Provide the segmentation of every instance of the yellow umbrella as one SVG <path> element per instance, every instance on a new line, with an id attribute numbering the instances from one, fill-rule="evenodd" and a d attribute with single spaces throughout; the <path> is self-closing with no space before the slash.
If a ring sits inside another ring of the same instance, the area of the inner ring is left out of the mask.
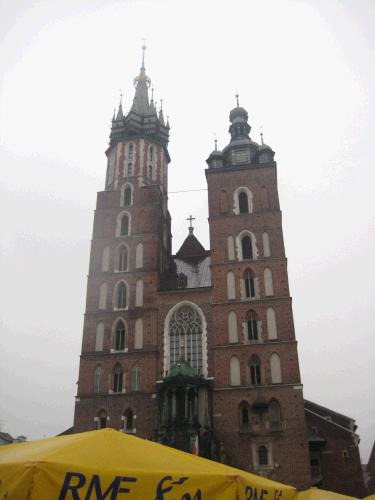
<path id="1" fill-rule="evenodd" d="M 246 500 L 277 499 L 288 500 L 296 498 L 296 489 L 225 465 L 208 460 L 171 448 L 110 429 L 94 431 L 45 439 L 32 442 L 2 446 L 0 450 L 0 498 L 10 500 L 41 500 L 45 499 L 72 500 L 111 500 L 131 498 L 159 500 L 190 500 L 209 499 L 222 500 L 227 499 Z"/>
<path id="2" fill-rule="evenodd" d="M 347 500 L 356 499 L 356 497 L 353 497 L 332 492 L 316 488 L 311 488 L 307 490 L 297 494 L 296 500 Z"/>

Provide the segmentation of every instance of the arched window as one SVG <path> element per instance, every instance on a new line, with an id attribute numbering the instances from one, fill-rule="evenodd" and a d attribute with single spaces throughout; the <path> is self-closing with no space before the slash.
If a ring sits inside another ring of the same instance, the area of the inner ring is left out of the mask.
<path id="1" fill-rule="evenodd" d="M 220 213 L 227 213 L 228 211 L 228 196 L 226 190 L 221 190 L 220 193 Z"/>
<path id="2" fill-rule="evenodd" d="M 133 174 L 133 165 L 130 161 L 130 163 L 128 163 L 127 171 L 127 175 L 130 176 L 134 175 Z"/>
<path id="3" fill-rule="evenodd" d="M 143 281 L 141 280 L 137 280 L 136 285 L 135 305 L 137 307 L 142 307 L 143 305 Z"/>
<path id="4" fill-rule="evenodd" d="M 140 366 L 138 362 L 135 362 L 132 367 L 132 390 L 135 391 L 139 391 L 140 389 L 140 381 L 141 373 Z"/>
<path id="5" fill-rule="evenodd" d="M 128 206 L 132 205 L 132 190 L 130 186 L 129 185 L 125 187 L 123 194 L 123 206 Z"/>
<path id="6" fill-rule="evenodd" d="M 270 307 L 271 308 L 268 308 L 266 312 L 267 324 L 268 340 L 274 340 L 278 337 L 277 333 L 276 318 L 274 309 Z"/>
<path id="7" fill-rule="evenodd" d="M 234 240 L 233 236 L 228 236 L 227 239 L 227 244 L 228 260 L 232 261 L 235 260 L 235 249 Z"/>
<path id="8" fill-rule="evenodd" d="M 131 144 L 129 145 L 128 154 L 128 158 L 129 160 L 133 160 L 134 158 L 134 148 L 133 144 Z"/>
<path id="9" fill-rule="evenodd" d="M 250 359 L 250 383 L 253 385 L 257 385 L 261 384 L 261 370 L 260 361 L 257 355 L 252 355 Z"/>
<path id="10" fill-rule="evenodd" d="M 105 248 L 104 246 L 102 257 L 102 264 L 101 268 L 102 272 L 106 272 L 109 271 L 110 250 L 110 249 L 109 245 L 108 247 L 107 245 Z"/>
<path id="11" fill-rule="evenodd" d="M 258 326 L 257 317 L 255 312 L 251 310 L 248 314 L 247 319 L 247 330 L 248 340 L 251 341 L 256 341 L 259 339 L 258 336 Z"/>
<path id="12" fill-rule="evenodd" d="M 242 402 L 240 406 L 240 426 L 243 428 L 249 427 L 250 423 L 250 413 L 249 406 L 246 402 Z"/>
<path id="13" fill-rule="evenodd" d="M 99 293 L 99 309 L 106 309 L 107 299 L 107 285 L 106 283 L 102 283 L 100 286 Z"/>
<path id="14" fill-rule="evenodd" d="M 252 240 L 250 236 L 246 235 L 244 236 L 243 236 L 241 240 L 242 258 L 243 260 L 252 259 L 253 259 L 253 255 Z"/>
<path id="15" fill-rule="evenodd" d="M 126 245 L 122 245 L 118 248 L 117 255 L 117 270 L 123 272 L 128 270 L 128 250 Z"/>
<path id="16" fill-rule="evenodd" d="M 229 343 L 238 343 L 238 334 L 237 323 L 237 319 L 236 315 L 234 311 L 230 311 L 228 315 L 228 329 Z"/>
<path id="17" fill-rule="evenodd" d="M 266 446 L 262 445 L 258 447 L 258 463 L 260 466 L 263 465 L 268 465 L 268 451 Z"/>
<path id="18" fill-rule="evenodd" d="M 188 305 L 181 305 L 172 315 L 169 322 L 170 356 L 170 367 L 174 366 L 183 357 L 191 366 L 197 374 L 203 373 L 202 352 L 202 321 L 198 311 Z"/>
<path id="19" fill-rule="evenodd" d="M 149 179 L 152 179 L 153 175 L 153 170 L 152 165 L 149 165 L 148 170 L 148 175 Z"/>
<path id="20" fill-rule="evenodd" d="M 239 360 L 236 356 L 232 356 L 230 360 L 230 385 L 233 386 L 238 386 L 241 384 L 240 369 L 240 364 Z"/>
<path id="21" fill-rule="evenodd" d="M 120 282 L 117 286 L 115 298 L 115 305 L 116 309 L 125 309 L 127 306 L 127 288 L 125 283 L 124 282 Z"/>
<path id="22" fill-rule="evenodd" d="M 282 382 L 281 369 L 280 357 L 277 353 L 273 353 L 271 356 L 270 360 L 271 376 L 271 381 L 273 384 L 280 383 Z"/>
<path id="23" fill-rule="evenodd" d="M 154 155 L 154 150 L 153 146 L 150 146 L 149 153 L 149 157 L 150 161 L 153 161 Z"/>
<path id="24" fill-rule="evenodd" d="M 227 273 L 227 296 L 228 300 L 232 300 L 236 298 L 235 283 L 235 277 L 233 272 L 231 271 Z"/>
<path id="25" fill-rule="evenodd" d="M 114 333 L 113 342 L 113 347 L 115 351 L 124 351 L 127 347 L 127 334 L 126 327 L 123 321 L 119 320 L 116 324 Z"/>
<path id="26" fill-rule="evenodd" d="M 107 422 L 108 418 L 107 413 L 105 410 L 101 410 L 98 414 L 97 421 L 98 419 L 98 429 L 106 428 L 107 426 Z"/>
<path id="27" fill-rule="evenodd" d="M 120 235 L 123 236 L 125 236 L 129 234 L 129 218 L 127 214 L 124 214 L 121 219 Z"/>
<path id="28" fill-rule="evenodd" d="M 271 257 L 270 244 L 269 236 L 267 232 L 264 232 L 262 236 L 263 242 L 263 253 L 264 257 Z"/>
<path id="29" fill-rule="evenodd" d="M 142 349 L 143 347 L 143 320 L 142 318 L 138 318 L 135 323 L 135 332 L 134 345 L 134 349 Z"/>
<path id="30" fill-rule="evenodd" d="M 97 325 L 96 329 L 95 342 L 95 351 L 101 351 L 103 350 L 104 334 L 104 326 L 103 322 L 99 322 Z"/>
<path id="31" fill-rule="evenodd" d="M 136 268 L 138 269 L 143 267 L 143 244 L 139 242 L 136 248 Z"/>
<path id="32" fill-rule="evenodd" d="M 254 298 L 255 296 L 255 281 L 253 273 L 249 270 L 245 272 L 244 279 L 245 297 L 248 298 Z"/>
<path id="33" fill-rule="evenodd" d="M 272 424 L 276 424 L 280 423 L 281 419 L 281 411 L 279 403 L 275 400 L 271 400 L 268 406 L 269 419 L 272 427 Z"/>
<path id="34" fill-rule="evenodd" d="M 273 285 L 272 274 L 271 269 L 267 268 L 264 271 L 264 278 L 265 294 L 266 296 L 270 296 L 274 295 Z"/>
<path id="35" fill-rule="evenodd" d="M 101 392 L 102 390 L 102 379 L 103 369 L 101 365 L 97 365 L 94 371 L 94 392 L 97 393 Z"/>
<path id="36" fill-rule="evenodd" d="M 242 190 L 239 194 L 238 198 L 239 204 L 239 213 L 249 213 L 249 206 L 247 193 L 243 191 Z"/>
<path id="37" fill-rule="evenodd" d="M 124 414 L 123 421 L 124 419 L 124 431 L 128 433 L 133 433 L 134 431 L 134 417 L 133 413 L 131 409 L 127 409 Z"/>
<path id="38" fill-rule="evenodd" d="M 123 392 L 123 370 L 120 364 L 116 364 L 113 371 L 113 392 L 117 393 L 119 392 Z"/>

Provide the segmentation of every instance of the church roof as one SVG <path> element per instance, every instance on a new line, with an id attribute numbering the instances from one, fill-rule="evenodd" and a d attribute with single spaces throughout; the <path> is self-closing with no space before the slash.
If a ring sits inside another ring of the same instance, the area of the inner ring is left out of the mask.
<path id="1" fill-rule="evenodd" d="M 191 232 L 186 238 L 178 251 L 175 256 L 176 258 L 184 260 L 187 259 L 202 259 L 206 257 L 210 253 L 204 249 L 204 248 L 197 238 Z"/>

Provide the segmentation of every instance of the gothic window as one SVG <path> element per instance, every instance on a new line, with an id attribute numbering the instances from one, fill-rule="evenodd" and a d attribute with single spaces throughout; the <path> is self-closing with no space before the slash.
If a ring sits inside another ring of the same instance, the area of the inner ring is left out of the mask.
<path id="1" fill-rule="evenodd" d="M 245 297 L 248 298 L 254 298 L 255 296 L 255 280 L 252 272 L 247 270 L 244 276 Z"/>
<path id="2" fill-rule="evenodd" d="M 262 445 L 258 447 L 258 463 L 260 466 L 264 465 L 262 466 L 268 465 L 268 451 L 266 446 Z"/>
<path id="3" fill-rule="evenodd" d="M 115 299 L 115 305 L 116 309 L 125 309 L 127 306 L 127 288 L 125 283 L 124 282 L 120 282 L 117 286 L 116 290 Z"/>
<path id="4" fill-rule="evenodd" d="M 128 206 L 132 205 L 132 190 L 130 186 L 129 185 L 125 187 L 123 195 L 123 206 Z"/>
<path id="5" fill-rule="evenodd" d="M 101 410 L 103 411 L 100 411 L 97 418 L 98 420 L 98 429 L 106 428 L 107 426 L 107 422 L 108 418 L 107 413 L 105 410 Z"/>
<path id="6" fill-rule="evenodd" d="M 120 246 L 118 250 L 117 261 L 117 267 L 118 271 L 127 271 L 128 267 L 128 251 L 127 246 L 124 245 Z"/>
<path id="7" fill-rule="evenodd" d="M 239 360 L 236 356 L 232 356 L 230 360 L 230 385 L 233 386 L 238 386 L 241 384 L 240 369 L 240 364 Z"/>
<path id="8" fill-rule="evenodd" d="M 261 370 L 260 361 L 258 357 L 259 356 L 253 355 L 250 359 L 250 383 L 253 385 L 257 385 L 261 384 Z"/>
<path id="9" fill-rule="evenodd" d="M 138 243 L 137 247 L 136 248 L 136 268 L 142 268 L 143 266 L 143 247 L 142 243 Z"/>
<path id="10" fill-rule="evenodd" d="M 270 296 L 274 295 L 272 273 L 271 269 L 267 268 L 264 271 L 264 278 L 265 294 L 266 296 Z"/>
<path id="11" fill-rule="evenodd" d="M 102 388 L 102 379 L 103 369 L 101 365 L 97 365 L 94 371 L 94 392 L 97 393 L 101 392 Z"/>
<path id="12" fill-rule="evenodd" d="M 149 153 L 149 157 L 150 161 L 153 161 L 154 155 L 154 150 L 153 146 L 150 146 Z"/>
<path id="13" fill-rule="evenodd" d="M 239 202 L 239 213 L 249 213 L 249 210 L 248 197 L 246 193 L 247 192 L 241 191 L 239 194 L 238 198 Z"/>
<path id="14" fill-rule="evenodd" d="M 250 423 L 250 415 L 249 406 L 246 402 L 242 402 L 240 406 L 240 426 L 243 427 L 249 427 Z"/>
<path id="15" fill-rule="evenodd" d="M 140 381 L 141 373 L 140 366 L 138 362 L 135 362 L 132 367 L 132 390 L 135 391 L 139 391 L 140 389 Z"/>
<path id="16" fill-rule="evenodd" d="M 148 170 L 148 175 L 149 179 L 152 179 L 153 175 L 153 172 L 152 165 L 149 165 Z"/>
<path id="17" fill-rule="evenodd" d="M 257 317 L 255 312 L 251 310 L 248 314 L 247 324 L 247 328 L 248 340 L 250 341 L 254 341 L 258 340 L 258 330 Z"/>
<path id="18" fill-rule="evenodd" d="M 123 351 L 126 349 L 127 345 L 127 334 L 125 325 L 123 321 L 119 320 L 116 324 L 116 325 L 114 333 L 114 341 L 113 345 L 115 351 Z"/>
<path id="19" fill-rule="evenodd" d="M 228 236 L 227 239 L 227 244 L 228 260 L 232 261 L 235 260 L 235 251 L 234 240 L 233 236 Z"/>
<path id="20" fill-rule="evenodd" d="M 281 411 L 279 403 L 275 400 L 271 400 L 268 407 L 269 418 L 271 425 L 280 423 L 281 419 Z"/>
<path id="21" fill-rule="evenodd" d="M 203 373 L 202 352 L 202 321 L 198 312 L 192 307 L 188 305 L 182 305 L 173 313 L 169 322 L 170 366 L 174 366 L 183 357 L 191 366 L 197 374 Z"/>
<path id="22" fill-rule="evenodd" d="M 242 258 L 243 260 L 252 259 L 253 259 L 253 257 L 252 240 L 250 236 L 247 235 L 243 236 L 241 240 Z"/>
<path id="23" fill-rule="evenodd" d="M 277 383 L 281 383 L 282 382 L 280 358 L 278 354 L 274 353 L 271 356 L 270 360 L 271 376 L 271 382 L 275 384 Z"/>
<path id="24" fill-rule="evenodd" d="M 236 298 L 235 287 L 235 277 L 233 272 L 231 271 L 227 273 L 227 296 L 228 300 L 232 300 Z"/>
<path id="25" fill-rule="evenodd" d="M 121 219 L 120 235 L 123 236 L 125 236 L 129 234 L 129 218 L 127 214 L 124 214 Z"/>
<path id="26" fill-rule="evenodd" d="M 142 307 L 143 305 L 143 281 L 141 280 L 137 280 L 136 285 L 135 307 Z"/>
<path id="27" fill-rule="evenodd" d="M 127 171 L 127 175 L 130 176 L 134 175 L 133 174 L 133 165 L 132 163 L 128 163 Z"/>
<path id="28" fill-rule="evenodd" d="M 106 272 L 109 271 L 110 250 L 110 249 L 107 245 L 105 248 L 104 246 L 102 257 L 102 264 L 101 268 L 102 272 Z"/>
<path id="29" fill-rule="evenodd" d="M 269 236 L 267 232 L 264 232 L 262 236 L 263 242 L 263 253 L 264 257 L 271 257 L 270 244 Z"/>
<path id="30" fill-rule="evenodd" d="M 124 414 L 124 431 L 130 433 L 134 432 L 134 417 L 133 413 L 131 409 L 127 409 Z"/>
<path id="31" fill-rule="evenodd" d="M 238 343 L 238 334 L 237 323 L 237 319 L 236 315 L 234 311 L 230 311 L 228 315 L 228 329 L 229 343 Z"/>
<path id="32" fill-rule="evenodd" d="M 132 144 L 129 145 L 128 154 L 128 158 L 129 160 L 133 160 L 134 158 L 134 145 Z"/>
<path id="33" fill-rule="evenodd" d="M 113 371 L 113 392 L 117 393 L 123 391 L 123 370 L 120 364 L 116 364 Z"/>
<path id="34" fill-rule="evenodd" d="M 104 326 L 103 322 L 99 322 L 97 325 L 96 329 L 95 342 L 95 351 L 101 351 L 103 350 L 104 334 Z"/>
<path id="35" fill-rule="evenodd" d="M 278 337 L 277 333 L 276 318 L 274 309 L 270 307 L 271 308 L 268 308 L 266 312 L 267 324 L 268 340 L 274 340 Z"/>
<path id="36" fill-rule="evenodd" d="M 134 349 L 142 349 L 143 347 L 143 320 L 142 318 L 138 318 L 135 323 L 135 332 L 134 345 Z"/>
<path id="37" fill-rule="evenodd" d="M 99 309 L 106 309 L 107 297 L 107 285 L 106 283 L 102 283 L 100 286 L 99 293 Z"/>

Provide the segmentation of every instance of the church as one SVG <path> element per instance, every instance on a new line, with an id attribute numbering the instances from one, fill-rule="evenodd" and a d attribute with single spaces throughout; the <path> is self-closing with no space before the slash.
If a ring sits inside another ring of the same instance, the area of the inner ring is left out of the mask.
<path id="1" fill-rule="evenodd" d="M 251 140 L 247 111 L 238 104 L 230 112 L 228 145 L 221 151 L 215 148 L 208 157 L 206 175 L 208 194 L 210 249 L 205 249 L 195 236 L 192 216 L 186 239 L 174 256 L 171 241 L 171 216 L 168 210 L 169 123 L 149 96 L 150 79 L 145 73 L 144 54 L 140 71 L 135 81 L 135 94 L 130 111 L 125 115 L 121 103 L 112 121 L 104 190 L 98 193 L 93 228 L 78 387 L 75 407 L 74 432 L 110 427 L 187 451 L 302 488 L 312 485 L 311 441 L 307 426 L 293 319 L 278 193 L 276 164 L 272 147 Z M 320 461 L 318 445 L 315 466 Z M 315 415 L 316 408 L 311 405 L 309 411 Z"/>

